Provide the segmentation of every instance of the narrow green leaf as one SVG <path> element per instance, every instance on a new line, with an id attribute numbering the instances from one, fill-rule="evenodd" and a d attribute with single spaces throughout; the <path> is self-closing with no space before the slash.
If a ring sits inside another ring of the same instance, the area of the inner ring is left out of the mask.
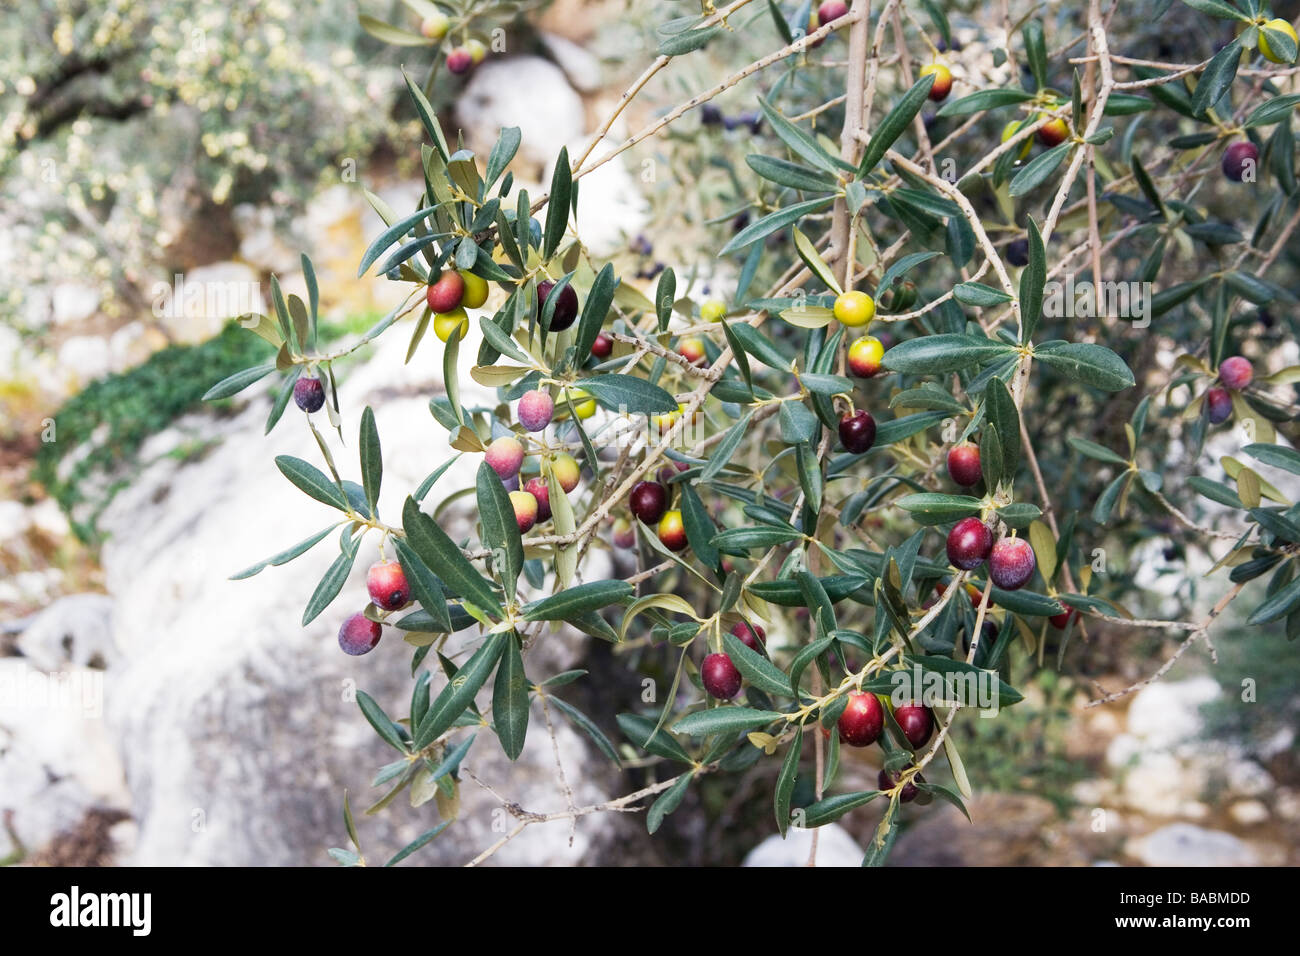
<path id="1" fill-rule="evenodd" d="M 382 479 L 383 470 L 381 448 L 373 411 L 368 405 L 364 410 L 361 419 L 359 440 L 360 460 L 365 496 L 371 515 L 377 515 L 377 505 Z"/>
<path id="2" fill-rule="evenodd" d="M 1233 290 L 1253 304 L 1259 305 L 1268 303 L 1276 297 L 1275 288 L 1268 283 L 1249 273 L 1237 271 L 1233 271 L 1224 274 L 1224 280 Z"/>
<path id="3" fill-rule="evenodd" d="M 1275 96 L 1262 103 L 1253 110 L 1244 124 L 1246 128 L 1252 128 L 1270 125 L 1280 122 L 1290 117 L 1300 103 L 1300 94 L 1291 94 L 1280 96 Z"/>
<path id="4" fill-rule="evenodd" d="M 808 828 L 819 827 L 835 821 L 850 811 L 868 803 L 880 796 L 880 790 L 858 791 L 830 796 L 803 808 L 803 827 Z"/>
<path id="5" fill-rule="evenodd" d="M 1218 503 L 1239 509 L 1245 506 L 1234 490 L 1225 484 L 1198 476 L 1192 476 L 1187 479 L 1187 484 L 1200 494 Z"/>
<path id="6" fill-rule="evenodd" d="M 429 843 L 455 821 L 445 820 L 417 837 L 400 850 L 383 865 L 390 868 L 405 859 Z"/>
<path id="7" fill-rule="evenodd" d="M 1205 276 L 1169 287 L 1158 292 L 1151 298 L 1150 309 L 1151 317 L 1159 317 L 1193 296 L 1210 281 L 1210 276 Z"/>
<path id="8" fill-rule="evenodd" d="M 925 103 L 935 80 L 934 73 L 920 78 L 888 113 L 871 135 L 858 170 L 859 177 L 866 177 L 885 155 L 888 150 L 912 121 Z"/>
<path id="9" fill-rule="evenodd" d="M 1239 10 L 1223 0 L 1182 0 L 1186 5 L 1216 18 L 1229 20 L 1233 19 L 1242 20 L 1249 20 Z"/>
<path id="10" fill-rule="evenodd" d="M 774 809 L 779 833 L 784 837 L 790 824 L 790 804 L 796 780 L 802 745 L 803 728 L 799 727 L 783 761 L 774 790 Z"/>
<path id="11" fill-rule="evenodd" d="M 1021 450 L 1020 416 L 1006 384 L 1000 379 L 996 377 L 990 380 L 985 392 L 986 413 L 990 421 L 996 426 L 1001 447 L 1002 467 L 1003 478 L 1013 478 L 1017 469 Z"/>
<path id="12" fill-rule="evenodd" d="M 791 579 L 781 579 L 776 581 L 758 582 L 747 588 L 751 593 L 771 603 L 786 607 L 807 607 L 807 601 L 798 582 Z M 839 575 L 818 579 L 832 603 L 841 600 L 862 587 L 867 583 L 867 578 L 859 575 Z"/>
<path id="13" fill-rule="evenodd" d="M 350 509 L 342 492 L 334 482 L 311 464 L 296 457 L 281 455 L 275 459 L 276 466 L 287 479 L 310 497 L 346 513 Z"/>
<path id="14" fill-rule="evenodd" d="M 580 380 L 574 386 L 587 391 L 603 406 L 614 411 L 623 411 L 634 414 L 650 414 L 674 412 L 678 409 L 678 403 L 672 395 L 657 385 L 631 375 L 610 373 Z"/>
<path id="15" fill-rule="evenodd" d="M 484 316 L 479 316 L 479 324 L 485 340 L 501 355 L 507 356 L 518 362 L 528 364 L 532 361 L 526 353 L 518 346 L 507 332 L 497 322 L 495 317 Z"/>
<path id="16" fill-rule="evenodd" d="M 832 175 L 801 164 L 782 159 L 755 154 L 751 154 L 746 157 L 746 162 L 754 172 L 763 178 L 783 186 L 809 192 L 826 192 L 836 188 L 837 182 Z"/>
<path id="17" fill-rule="evenodd" d="M 1096 501 L 1092 514 L 1093 520 L 1099 524 L 1106 524 L 1109 520 L 1111 512 L 1118 498 L 1123 486 L 1131 477 L 1131 473 L 1125 471 L 1111 482 Z"/>
<path id="18" fill-rule="evenodd" d="M 982 500 L 969 495 L 956 495 L 924 492 L 907 495 L 896 500 L 895 504 L 912 514 L 914 518 L 927 524 L 943 524 L 979 514 L 983 504 Z"/>
<path id="19" fill-rule="evenodd" d="M 740 553 L 753 548 L 769 549 L 792 541 L 799 540 L 803 537 L 802 533 L 792 528 L 757 526 L 728 529 L 721 532 L 712 539 L 717 548 L 728 553 Z"/>
<path id="20" fill-rule="evenodd" d="M 292 321 L 296 339 L 302 349 L 306 351 L 312 349 L 311 338 L 311 325 L 306 306 L 298 296 L 291 294 L 288 298 L 288 306 Z"/>
<path id="21" fill-rule="evenodd" d="M 526 621 L 561 620 L 585 612 L 598 610 L 616 604 L 620 604 L 633 595 L 634 589 L 626 582 L 615 580 L 592 581 L 563 590 L 556 594 L 528 605 L 524 608 L 523 617 Z"/>
<path id="22" fill-rule="evenodd" d="M 917 782 L 916 785 L 921 791 L 935 794 L 947 802 L 958 808 L 969 821 L 970 815 L 964 803 L 959 795 L 948 788 L 941 785 L 924 782 Z"/>
<path id="23" fill-rule="evenodd" d="M 791 445 L 813 441 L 819 437 L 821 425 L 813 412 L 801 402 L 788 401 L 781 404 L 777 416 L 782 441 Z"/>
<path id="24" fill-rule="evenodd" d="M 1112 93 L 1103 110 L 1103 115 L 1110 116 L 1124 116 L 1154 110 L 1155 104 L 1149 99 L 1140 95 L 1116 93 Z M 1076 127 L 1081 127 L 1082 122 L 1076 122 Z"/>
<path id="25" fill-rule="evenodd" d="M 1300 578 L 1297 578 L 1279 590 L 1259 605 L 1250 615 L 1247 621 L 1249 625 L 1267 624 L 1286 616 L 1300 606 Z"/>
<path id="26" fill-rule="evenodd" d="M 230 580 L 241 580 L 249 578 L 257 574 L 268 566 L 280 566 L 304 554 L 327 536 L 338 525 L 330 525 L 321 531 L 277 554 L 230 577 Z"/>
<path id="27" fill-rule="evenodd" d="M 587 296 L 579 323 L 575 346 L 579 357 L 590 355 L 591 348 L 602 328 L 613 299 L 618 282 L 612 264 L 607 263 L 597 275 Z"/>
<path id="28" fill-rule="evenodd" d="M 862 867 L 883 867 L 898 835 L 900 829 L 897 823 L 887 819 L 880 825 L 890 827 L 883 835 L 882 839 L 872 838 L 863 860 Z"/>
<path id="29" fill-rule="evenodd" d="M 1028 502 L 1014 502 L 997 508 L 996 512 L 1009 527 L 1017 529 L 1027 528 L 1034 521 L 1041 517 L 1042 512 L 1039 507 Z"/>
<path id="30" fill-rule="evenodd" d="M 1071 94 L 1071 123 L 1074 129 L 1081 129 L 1084 125 L 1084 117 L 1082 97 L 1082 87 L 1080 75 L 1077 66 L 1072 71 Z"/>
<path id="31" fill-rule="evenodd" d="M 438 633 L 450 633 L 454 630 L 448 609 L 445 595 L 437 578 L 404 539 L 393 537 L 392 543 L 414 597 L 419 604 L 430 616 Z"/>
<path id="32" fill-rule="evenodd" d="M 664 818 L 679 806 L 694 776 L 694 772 L 688 772 L 683 774 L 666 790 L 656 799 L 647 812 L 646 823 L 648 833 L 653 834 L 659 829 Z"/>
<path id="33" fill-rule="evenodd" d="M 471 704 L 475 695 L 484 684 L 504 651 L 507 641 L 515 639 L 508 632 L 489 635 L 432 702 L 428 712 L 415 732 L 414 748 L 422 750 L 449 729 Z"/>
<path id="34" fill-rule="evenodd" d="M 404 754 L 408 753 L 408 749 L 402 740 L 393 722 L 369 694 L 358 690 L 356 694 L 357 702 L 364 716 L 381 738 L 395 749 Z"/>
<path id="35" fill-rule="evenodd" d="M 1033 94 L 1021 89 L 992 89 L 977 92 L 947 103 L 939 110 L 937 115 L 943 117 L 966 115 L 1029 101 L 1035 98 Z"/>
<path id="36" fill-rule="evenodd" d="M 1022 29 L 1022 37 L 1025 47 L 1026 55 L 1037 89 L 1044 89 L 1048 84 L 1047 67 L 1047 55 L 1043 27 L 1041 21 L 1037 19 L 1032 19 L 1026 23 Z"/>
<path id="37" fill-rule="evenodd" d="M 759 101 L 760 108 L 777 136 L 791 151 L 816 167 L 838 179 L 841 170 L 838 158 L 831 155 L 810 135 L 791 122 L 765 98 L 760 96 Z"/>
<path id="38" fill-rule="evenodd" d="M 751 684 L 767 693 L 786 697 L 793 696 L 788 677 L 768 658 L 763 654 L 750 648 L 736 636 L 726 632 L 723 636 L 724 648 L 738 670 Z"/>
<path id="39" fill-rule="evenodd" d="M 1046 253 L 1040 231 L 1033 219 L 1029 218 L 1027 222 L 1027 234 L 1029 261 L 1020 277 L 1019 292 L 1019 302 L 1022 327 L 1021 342 L 1028 343 L 1036 330 L 1041 317 L 1044 288 L 1046 282 L 1047 268 Z"/>
<path id="40" fill-rule="evenodd" d="M 547 696 L 547 702 L 557 707 L 564 716 L 588 735 L 604 755 L 621 768 L 621 762 L 613 744 L 603 732 L 584 714 L 579 710 L 566 702 L 554 696 Z"/>
<path id="41" fill-rule="evenodd" d="M 1015 347 L 1003 342 L 975 336 L 956 334 L 936 334 L 911 339 L 893 347 L 886 352 L 882 363 L 889 369 L 905 373 L 926 374 L 941 374 L 971 367 L 1015 352 Z"/>
<path id="42" fill-rule="evenodd" d="M 1098 460 L 1120 465 L 1127 465 L 1127 460 L 1110 449 L 1089 440 L 1072 436 L 1066 439 L 1070 445 L 1085 456 Z"/>
<path id="43" fill-rule="evenodd" d="M 914 267 L 940 255 L 938 251 L 929 251 L 909 254 L 902 257 L 891 264 L 882 276 L 877 292 L 882 293 L 890 288 L 896 279 L 900 278 Z"/>
<path id="44" fill-rule="evenodd" d="M 735 338 L 740 342 L 747 353 L 773 369 L 786 371 L 790 369 L 791 361 L 776 347 L 774 343 L 753 326 L 746 323 L 734 323 L 729 326 Z"/>
<path id="45" fill-rule="evenodd" d="M 815 276 L 828 288 L 838 296 L 842 291 L 832 269 L 825 261 L 817 250 L 815 245 L 796 225 L 792 230 L 796 251 L 800 258 Z"/>
<path id="46" fill-rule="evenodd" d="M 1068 140 L 1043 153 L 1031 161 L 1012 179 L 1009 189 L 1009 195 L 1014 198 L 1027 194 L 1044 182 L 1061 164 L 1076 144 Z"/>
<path id="47" fill-rule="evenodd" d="M 783 718 L 781 713 L 738 706 L 721 706 L 691 713 L 677 721 L 673 728 L 674 732 L 684 733 L 696 737 L 700 737 L 722 732 L 732 732 L 752 730 Z"/>
<path id="48" fill-rule="evenodd" d="M 997 426 L 993 422 L 988 422 L 980 437 L 979 447 L 981 472 L 986 488 L 995 489 L 1005 473 L 1002 450 L 1002 446 Z"/>
<path id="49" fill-rule="evenodd" d="M 934 410 L 960 413 L 966 411 L 965 406 L 940 386 L 927 382 L 917 388 L 904 390 L 890 397 L 890 408 L 899 408 Z"/>
<path id="50" fill-rule="evenodd" d="M 524 557 L 523 545 L 513 507 L 501 478 L 484 460 L 478 470 L 476 481 L 476 495 L 484 544 L 492 551 L 494 567 L 510 600 L 514 599 L 518 576 L 522 572 Z"/>
<path id="51" fill-rule="evenodd" d="M 849 393 L 854 389 L 854 382 L 846 377 L 832 374 L 810 373 L 804 373 L 799 376 L 800 382 L 811 392 L 824 396 L 830 397 L 838 394 Z"/>
<path id="52" fill-rule="evenodd" d="M 1272 445 L 1260 443 L 1250 443 L 1243 448 L 1244 452 L 1264 464 L 1283 469 L 1294 474 L 1300 474 L 1300 453 L 1293 449 L 1278 445 Z"/>
<path id="53" fill-rule="evenodd" d="M 358 277 L 363 276 L 369 268 L 395 241 L 409 233 L 416 224 L 421 223 L 436 212 L 436 207 L 426 207 L 392 225 L 377 237 L 363 254 L 358 271 Z"/>
<path id="54" fill-rule="evenodd" d="M 294 388 L 300 372 L 300 367 L 295 366 L 294 370 L 285 380 L 269 414 L 264 430 L 264 435 L 269 435 L 282 416 L 293 394 Z"/>
<path id="55" fill-rule="evenodd" d="M 824 486 L 824 477 L 817 451 L 811 442 L 802 442 L 796 448 L 796 463 L 800 484 L 810 509 L 815 513 L 821 511 Z"/>
<path id="56" fill-rule="evenodd" d="M 349 796 L 346 790 L 344 792 L 344 816 L 345 828 L 354 847 L 360 849 L 360 843 L 351 809 Z"/>
<path id="57" fill-rule="evenodd" d="M 339 594 L 352 569 L 359 546 L 360 538 L 350 541 L 346 549 L 332 564 L 317 586 L 305 609 L 301 623 L 304 628 L 318 616 Z"/>
<path id="58" fill-rule="evenodd" d="M 403 528 L 409 545 L 429 568 L 437 568 L 440 576 L 463 598 L 485 612 L 499 617 L 502 613 L 499 600 L 489 584 L 479 573 L 441 527 L 428 515 L 422 512 L 412 498 L 408 497 L 403 510 Z"/>
<path id="59" fill-rule="evenodd" d="M 685 31 L 666 38 L 660 42 L 657 55 L 669 57 L 681 56 L 702 48 L 723 29 L 716 25 L 710 27 Z"/>
<path id="60" fill-rule="evenodd" d="M 909 206 L 914 210 L 937 217 L 959 217 L 961 213 L 960 207 L 954 202 L 927 188 L 921 189 L 904 187 L 893 190 L 888 197 L 894 202 Z"/>
<path id="61" fill-rule="evenodd" d="M 414 497 L 417 502 L 421 501 L 437 481 L 460 457 L 460 452 L 441 464 L 427 477 L 421 483 L 415 492 Z"/>
<path id="62" fill-rule="evenodd" d="M 1236 77 L 1239 64 L 1243 37 L 1238 35 L 1213 57 L 1199 77 L 1191 99 L 1191 112 L 1197 116 L 1203 116 L 1227 91 Z"/>
<path id="63" fill-rule="evenodd" d="M 506 169 L 516 154 L 521 143 L 521 130 L 517 127 L 507 127 L 501 129 L 498 139 L 490 154 L 484 179 L 486 187 L 491 187 Z"/>
<path id="64" fill-rule="evenodd" d="M 655 305 L 659 331 L 663 332 L 667 330 L 675 299 L 676 289 L 676 278 L 674 270 L 670 266 L 661 273 L 656 288 Z"/>
<path id="65" fill-rule="evenodd" d="M 794 42 L 794 36 L 784 15 L 778 6 L 775 0 L 767 0 L 768 9 L 775 26 L 784 44 L 788 45 Z"/>
<path id="66" fill-rule="evenodd" d="M 1256 507 L 1249 510 L 1250 517 L 1259 523 L 1264 530 L 1274 535 L 1279 541 L 1291 544 L 1300 543 L 1300 525 L 1275 511 L 1264 508 Z"/>
<path id="67" fill-rule="evenodd" d="M 1011 296 L 1000 290 L 982 283 L 974 282 L 964 282 L 956 285 L 952 290 L 954 299 L 966 306 L 982 308 L 992 307 L 1012 300 Z"/>
<path id="68" fill-rule="evenodd" d="M 547 212 L 544 230 L 543 259 L 550 259 L 558 247 L 565 233 L 569 219 L 573 183 L 568 155 L 566 147 L 562 147 L 556 162 L 547 203 Z"/>
<path id="69" fill-rule="evenodd" d="M 493 722 L 504 752 L 511 761 L 516 760 L 523 748 L 527 733 L 529 718 L 529 685 L 525 676 L 518 635 L 512 632 L 508 637 L 495 677 L 492 710 Z"/>
<path id="70" fill-rule="evenodd" d="M 224 379 L 215 385 L 204 394 L 202 401 L 214 401 L 230 397 L 264 378 L 276 369 L 276 364 L 272 362 L 259 366 L 242 370 Z"/>
<path id="71" fill-rule="evenodd" d="M 688 541 L 692 549 L 702 562 L 711 567 L 716 568 L 720 566 L 720 554 L 712 542 L 717 530 L 694 486 L 690 484 L 682 484 L 680 488 L 679 505 Z"/>
<path id="72" fill-rule="evenodd" d="M 912 436 L 942 421 L 948 416 L 943 412 L 922 412 L 905 416 L 881 423 L 877 429 L 875 442 L 873 447 L 878 448 L 884 447 Z"/>
<path id="73" fill-rule="evenodd" d="M 635 745 L 652 754 L 690 764 L 692 759 L 678 741 L 662 728 L 656 729 L 656 720 L 636 714 L 624 713 L 616 716 L 616 720 L 622 733 Z"/>
<path id="74" fill-rule="evenodd" d="M 1035 359 L 1056 369 L 1072 379 L 1108 392 L 1120 391 L 1135 384 L 1133 374 L 1118 355 L 1104 346 L 1086 343 L 1050 343 L 1035 350 Z"/>
<path id="75" fill-rule="evenodd" d="M 741 444 L 748 436 L 754 412 L 752 411 L 745 415 L 730 428 L 722 440 L 714 450 L 709 460 L 700 473 L 699 481 L 708 482 L 717 476 L 729 462 Z"/>
<path id="76" fill-rule="evenodd" d="M 833 198 L 829 197 L 807 200 L 784 207 L 752 223 L 733 236 L 718 253 L 720 257 L 740 249 L 815 212 L 819 212 L 831 204 Z"/>
<path id="77" fill-rule="evenodd" d="M 1136 182 L 1147 199 L 1157 211 L 1163 216 L 1165 211 L 1163 201 L 1146 171 L 1138 154 L 1134 153 L 1131 157 L 1130 164 Z"/>
<path id="78" fill-rule="evenodd" d="M 789 682 L 792 689 L 797 690 L 802 676 L 808 665 L 828 649 L 835 639 L 829 636 L 813 642 L 800 649 L 791 662 L 790 667 Z"/>
<path id="79" fill-rule="evenodd" d="M 363 14 L 358 17 L 361 28 L 366 32 L 385 43 L 398 46 L 429 46 L 437 42 L 420 34 L 401 29 L 386 23 L 368 15 Z"/>

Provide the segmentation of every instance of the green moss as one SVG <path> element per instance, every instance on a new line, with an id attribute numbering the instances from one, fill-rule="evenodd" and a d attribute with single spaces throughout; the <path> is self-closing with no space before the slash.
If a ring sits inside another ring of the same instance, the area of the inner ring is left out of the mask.
<path id="1" fill-rule="evenodd" d="M 96 521 L 117 490 L 127 483 L 119 477 L 106 487 L 92 478 L 117 475 L 147 438 L 168 426 L 179 416 L 202 406 L 202 396 L 213 384 L 239 370 L 269 361 L 273 353 L 266 342 L 232 322 L 217 336 L 201 344 L 173 346 L 157 352 L 137 368 L 96 381 L 68 401 L 55 415 L 56 441 L 43 444 L 37 454 L 32 477 L 41 483 L 71 517 L 76 507 L 81 517 L 73 522 L 74 531 L 84 542 L 97 539 Z M 60 478 L 60 464 L 68 457 L 77 462 Z M 87 454 L 97 430 L 103 433 Z"/>

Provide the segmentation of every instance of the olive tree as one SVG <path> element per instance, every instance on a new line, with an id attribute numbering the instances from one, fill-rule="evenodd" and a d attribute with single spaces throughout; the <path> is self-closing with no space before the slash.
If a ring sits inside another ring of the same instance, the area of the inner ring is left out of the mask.
<path id="1" fill-rule="evenodd" d="M 651 832 L 707 779 L 769 765 L 773 832 L 818 827 L 858 811 L 876 815 L 865 863 L 884 862 L 911 801 L 965 803 L 973 785 L 958 747 L 960 727 L 1021 702 L 1014 680 L 1054 670 L 1086 674 L 1077 637 L 1160 636 L 1169 658 L 1140 662 L 1148 675 L 1132 686 L 1097 689 L 1096 706 L 1124 697 L 1211 640 L 1213 624 L 1236 601 L 1263 638 L 1300 634 L 1300 509 L 1267 476 L 1300 473 L 1292 390 L 1300 369 L 1272 367 L 1270 344 L 1291 335 L 1296 224 L 1294 30 L 1254 0 L 1162 0 L 1130 12 L 1099 0 L 1046 13 L 1035 4 L 822 3 L 734 0 L 661 22 L 655 53 L 598 130 L 601 136 L 653 82 L 729 43 L 751 51 L 743 64 L 651 118 L 610 151 L 561 152 L 544 195 L 519 187 L 509 169 L 520 133 L 505 128 L 487 157 L 456 148 L 418 81 L 407 78 L 410 106 L 423 124 L 424 195 L 412 211 L 374 206 L 387 224 L 359 264 L 410 292 L 361 342 L 413 320 L 412 348 L 441 349 L 446 392 L 429 403 L 449 442 L 397 515 L 376 512 L 385 459 L 372 412 L 351 407 L 333 372 L 360 344 L 328 352 L 316 345 L 316 283 L 307 259 L 308 302 L 273 289 L 274 314 L 245 319 L 279 354 L 213 388 L 223 398 L 275 372 L 283 376 L 273 422 L 294 398 L 320 443 L 321 463 L 280 456 L 278 469 L 333 517 L 330 527 L 245 573 L 297 559 L 325 539 L 339 542 L 303 622 L 331 609 L 364 542 L 394 555 L 370 569 L 370 603 L 342 622 L 343 651 L 386 654 L 416 675 L 406 713 L 391 714 L 360 693 L 361 714 L 395 753 L 375 785 L 437 803 L 444 818 L 388 862 L 402 860 L 452 825 L 463 763 L 474 749 L 498 746 L 513 760 L 537 725 L 568 719 L 612 762 L 635 757 L 648 782 L 599 804 L 543 814 L 505 802 L 515 826 L 476 863 L 526 827 L 638 806 Z M 589 251 L 574 226 L 584 176 L 650 143 L 725 170 L 736 206 L 716 197 L 710 246 L 637 280 Z M 564 698 L 585 672 L 538 673 L 530 652 L 563 625 L 666 663 L 674 682 L 653 704 L 588 716 Z M 1199 572 L 1181 566 L 1184 618 L 1151 616 L 1134 555 L 1151 535 L 1213 555 L 1213 608 L 1192 614 Z M 493 5 L 409 3 L 413 23 L 368 27 L 441 60 L 466 47 Z M 1164 16 L 1228 39 L 1192 62 L 1168 61 L 1120 44 Z M 879 787 L 840 787 L 843 747 L 878 747 Z M 961 63 L 949 12 L 988 45 L 996 84 Z M 710 127 L 736 127 L 713 102 L 724 93 L 753 103 L 739 146 L 706 142 Z M 711 265 L 735 270 L 728 292 L 697 296 L 682 277 Z M 1237 449 L 1210 478 L 1202 446 L 1215 427 Z M 585 556 L 612 548 L 629 573 L 591 580 Z M 457 456 L 481 457 L 472 489 L 439 482 Z M 446 504 L 473 497 L 474 533 L 453 539 Z M 459 384 L 466 375 L 497 392 L 492 407 L 465 407 Z M 366 862 L 348 809 L 354 848 L 331 851 L 347 866 Z M 321 410 L 359 456 L 336 454 Z M 472 635 L 464 655 L 445 655 L 450 634 Z M 460 347 L 472 326 L 482 335 L 474 355 Z"/>

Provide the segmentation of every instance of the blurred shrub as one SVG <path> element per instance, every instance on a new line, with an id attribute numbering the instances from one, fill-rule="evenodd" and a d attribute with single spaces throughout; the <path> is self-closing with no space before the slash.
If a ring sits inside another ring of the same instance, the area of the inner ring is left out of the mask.
<path id="1" fill-rule="evenodd" d="M 146 438 L 168 426 L 178 416 L 200 406 L 202 397 L 213 381 L 270 358 L 268 345 L 232 322 L 217 337 L 198 345 L 173 346 L 158 352 L 137 368 L 96 381 L 66 403 L 55 416 L 58 440 L 40 445 L 33 474 L 69 515 L 76 533 L 84 542 L 96 539 L 96 521 L 117 490 L 128 482 L 124 469 Z"/>
<path id="2" fill-rule="evenodd" d="M 244 201 L 269 201 L 290 210 L 325 182 L 345 180 L 395 129 L 388 106 L 401 76 L 393 66 L 375 63 L 371 53 L 384 48 L 361 32 L 352 0 L 326 0 L 306 6 L 278 0 L 243 5 L 214 0 L 107 0 L 93 5 L 65 0 L 18 0 L 0 28 L 0 251 L 7 259 L 0 285 L 0 317 L 42 311 L 31 303 L 32 284 L 69 279 L 91 283 L 102 293 L 107 312 L 143 305 L 134 291 L 161 265 L 172 266 L 178 232 L 195 218 L 195 203 L 220 207 Z M 367 52 L 363 59 L 353 49 L 358 42 Z"/>
<path id="3" fill-rule="evenodd" d="M 1029 661 L 1019 661 L 1019 666 L 1011 667 L 1012 679 L 1024 687 L 1032 677 L 1035 687 L 1022 703 L 999 712 L 997 719 L 966 720 L 955 727 L 954 732 L 970 777 L 988 790 L 1033 794 L 1051 801 L 1062 812 L 1072 800 L 1069 791 L 1071 785 L 1091 775 L 1092 767 L 1066 756 L 1065 737 L 1072 720 L 1072 702 L 1079 689 L 1075 681 L 1046 669 L 1035 672 Z"/>
<path id="4" fill-rule="evenodd" d="M 1291 735 L 1291 743 L 1282 748 L 1270 769 L 1291 783 L 1300 782 L 1300 756 L 1294 742 L 1295 729 L 1300 719 L 1300 660 L 1279 626 L 1269 630 L 1243 627 L 1223 633 L 1216 642 L 1220 663 L 1210 672 L 1223 688 L 1223 695 L 1203 708 L 1206 740 L 1242 740 L 1248 749 L 1277 751 L 1276 743 Z"/>

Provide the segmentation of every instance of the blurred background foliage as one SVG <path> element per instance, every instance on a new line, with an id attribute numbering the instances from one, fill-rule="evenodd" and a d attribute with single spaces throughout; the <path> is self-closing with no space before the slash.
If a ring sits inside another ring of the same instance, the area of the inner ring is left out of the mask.
<path id="1" fill-rule="evenodd" d="M 99 285 L 106 310 L 139 309 L 148 301 L 142 291 L 157 275 L 229 254 L 228 209 L 239 202 L 267 202 L 287 213 L 299 208 L 324 184 L 341 180 L 343 159 L 365 157 L 404 132 L 390 112 L 401 79 L 384 47 L 360 30 L 352 0 L 321 0 L 308 6 L 279 0 L 251 4 L 204 0 L 181 4 L 164 0 L 11 0 L 0 40 L 0 198 L 6 268 L 0 280 L 0 313 L 24 325 L 44 303 L 26 294 L 35 286 L 74 274 Z"/>

